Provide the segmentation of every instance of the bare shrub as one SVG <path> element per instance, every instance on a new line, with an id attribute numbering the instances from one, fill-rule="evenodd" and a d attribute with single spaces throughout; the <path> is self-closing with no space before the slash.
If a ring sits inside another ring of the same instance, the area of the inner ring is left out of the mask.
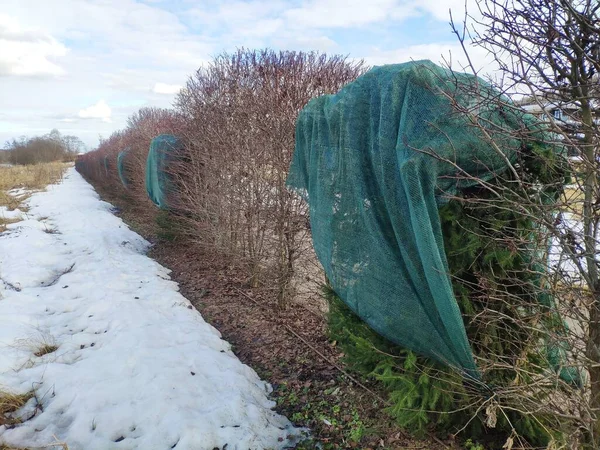
<path id="1" fill-rule="evenodd" d="M 269 286 L 276 290 L 279 307 L 284 307 L 293 291 L 292 281 L 298 257 L 310 247 L 306 245 L 309 234 L 307 206 L 284 186 L 294 147 L 296 118 L 301 108 L 313 97 L 334 92 L 363 72 L 362 62 L 352 62 L 339 55 L 329 57 L 318 53 L 259 51 L 241 49 L 232 54 L 225 53 L 217 57 L 209 67 L 199 69 L 176 98 L 176 109 L 185 118 L 186 126 L 183 131 L 186 147 L 179 161 L 172 170 L 179 198 L 178 210 L 187 224 L 187 234 L 200 245 L 216 250 L 241 262 L 248 268 L 249 284 Z"/>
<path id="2" fill-rule="evenodd" d="M 128 125 L 124 132 L 123 141 L 124 145 L 114 153 L 114 159 L 116 164 L 116 155 L 126 147 L 131 148 L 125 160 L 125 166 L 130 178 L 129 194 L 138 201 L 148 201 L 145 183 L 146 162 L 151 141 L 154 137 L 165 133 L 178 135 L 182 125 L 180 118 L 173 110 L 149 107 L 145 107 L 128 117 Z"/>
<path id="3" fill-rule="evenodd" d="M 143 108 L 129 117 L 127 128 L 114 132 L 109 138 L 102 140 L 95 150 L 79 157 L 77 164 L 78 170 L 84 174 L 88 179 L 108 192 L 126 197 L 140 204 L 151 204 L 147 197 L 145 182 L 146 161 L 151 140 L 158 135 L 165 133 L 178 134 L 182 124 L 181 117 L 171 110 L 158 108 Z M 117 155 L 126 148 L 130 149 L 124 161 L 125 169 L 130 183 L 126 190 L 119 178 L 117 163 Z"/>

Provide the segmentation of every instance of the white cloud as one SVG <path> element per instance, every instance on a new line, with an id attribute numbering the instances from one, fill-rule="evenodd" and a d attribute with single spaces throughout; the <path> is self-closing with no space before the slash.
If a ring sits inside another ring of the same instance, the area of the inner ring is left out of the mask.
<path id="1" fill-rule="evenodd" d="M 112 112 L 110 107 L 108 105 L 104 100 L 99 100 L 96 104 L 83 109 L 78 112 L 78 117 L 88 119 L 100 119 L 104 122 L 111 123 L 111 116 Z"/>
<path id="2" fill-rule="evenodd" d="M 364 0 L 312 0 L 298 8 L 291 9 L 285 12 L 285 16 L 291 23 L 305 27 L 324 28 L 341 27 L 346 28 L 364 25 L 385 20 L 391 16 L 397 17 L 410 15 L 411 8 L 399 4 L 394 0 L 372 0 L 368 2 L 368 7 Z"/>
<path id="3" fill-rule="evenodd" d="M 246 1 L 231 0 L 212 3 L 215 7 L 211 8 L 204 4 L 200 7 L 193 7 L 186 13 L 200 25 L 209 29 L 225 29 L 235 32 L 237 36 L 254 37 L 263 37 L 281 30 L 284 25 L 281 15 L 287 7 L 284 1 L 274 0 L 252 0 Z"/>
<path id="4" fill-rule="evenodd" d="M 438 20 L 448 22 L 450 18 L 450 9 L 452 12 L 453 20 L 459 24 L 464 20 L 465 6 L 466 6 L 471 16 L 479 17 L 479 10 L 474 0 L 411 0 L 410 2 L 414 8 L 430 14 Z"/>
<path id="5" fill-rule="evenodd" d="M 181 85 L 161 83 L 160 82 L 155 84 L 152 90 L 154 93 L 161 94 L 172 95 L 176 94 L 180 91 L 182 87 Z"/>
<path id="6" fill-rule="evenodd" d="M 84 0 L 2 0 L 3 6 L 7 2 L 6 8 L 13 11 L 29 23 L 49 30 L 52 34 L 76 41 L 80 44 L 75 50 L 80 51 L 93 42 L 97 56 L 110 56 L 110 60 L 131 66 L 164 64 L 167 60 L 170 68 L 180 67 L 188 71 L 196 69 L 201 62 L 213 53 L 214 47 L 204 39 L 194 36 L 176 15 L 158 5 L 148 5 L 135 0 L 106 0 L 99 2 Z"/>
<path id="7" fill-rule="evenodd" d="M 51 61 L 51 58 L 62 57 L 68 53 L 66 47 L 50 35 L 35 29 L 27 29 L 21 26 L 18 21 L 6 15 L 0 14 L 0 76 L 57 76 L 65 73 L 63 68 Z"/>
<path id="8" fill-rule="evenodd" d="M 199 2 L 183 0 L 0 0 L 0 75 L 11 75 L 0 80 L 0 103 L 11 123 L 19 123 L 22 128 L 11 128 L 11 133 L 37 133 L 37 127 L 46 130 L 68 126 L 92 146 L 97 143 L 98 134 L 105 136 L 126 125 L 128 116 L 142 106 L 170 107 L 175 92 L 198 67 L 209 64 L 213 56 L 242 47 L 337 52 L 359 59 L 364 56 L 371 65 L 426 58 L 438 61 L 444 44 L 426 44 L 433 41 L 447 39 L 439 30 L 447 31 L 448 7 L 455 9 L 455 19 L 462 19 L 464 0 L 296 0 L 206 0 Z M 402 48 L 407 40 L 403 28 L 414 30 L 416 23 L 419 31 L 409 42 L 422 45 Z M 452 43 L 454 38 L 448 33 L 447 37 L 455 55 L 461 53 Z M 98 98 L 105 101 L 92 105 Z M 18 19 L 18 23 L 2 14 Z M 25 79 L 23 74 L 36 75 Z"/>
<path id="9" fill-rule="evenodd" d="M 327 36 L 314 33 L 303 35 L 291 33 L 284 33 L 278 38 L 284 48 L 291 48 L 301 50 L 313 51 L 332 52 L 336 51 L 339 47 L 339 44 L 335 41 Z"/>
<path id="10" fill-rule="evenodd" d="M 454 20 L 459 22 L 464 18 L 465 0 L 369 0 L 368 5 L 362 0 L 308 0 L 300 3 L 298 7 L 287 9 L 282 13 L 282 17 L 286 19 L 285 28 L 293 27 L 298 28 L 346 28 L 359 27 L 391 20 L 400 21 L 425 14 L 430 15 L 437 20 L 448 22 L 450 16 L 448 10 L 452 10 Z M 466 0 L 469 12 L 477 16 L 477 9 L 474 5 L 474 0 Z"/>
<path id="11" fill-rule="evenodd" d="M 468 61 L 459 43 L 442 42 L 440 43 L 421 44 L 399 48 L 394 50 L 384 51 L 377 49 L 372 49 L 368 55 L 364 57 L 366 63 L 372 65 L 380 65 L 407 62 L 413 60 L 415 61 L 427 59 L 439 65 L 451 65 L 452 69 L 459 71 L 471 71 L 467 66 Z M 497 67 L 492 58 L 485 49 L 478 47 L 467 47 L 472 62 L 474 67 L 480 74 L 487 75 L 494 75 Z"/>

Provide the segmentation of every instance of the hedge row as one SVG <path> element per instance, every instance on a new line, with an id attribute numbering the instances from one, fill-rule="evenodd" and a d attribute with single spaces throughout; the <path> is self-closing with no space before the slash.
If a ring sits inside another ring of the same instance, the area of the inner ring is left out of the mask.
<path id="1" fill-rule="evenodd" d="M 295 294 L 299 279 L 319 272 L 310 243 L 310 233 L 305 203 L 287 189 L 285 182 L 294 147 L 295 122 L 299 112 L 311 98 L 336 91 L 364 72 L 363 64 L 338 55 L 267 50 L 255 51 L 242 49 L 232 54 L 222 54 L 191 76 L 176 98 L 173 109 L 143 108 L 129 118 L 127 128 L 114 133 L 95 150 L 82 156 L 77 163 L 78 170 L 93 183 L 142 205 L 147 203 L 150 208 L 146 183 L 146 164 L 152 139 L 161 134 L 175 134 L 181 144 L 168 158 L 169 162 L 163 171 L 168 179 L 169 210 L 177 219 L 178 235 L 236 262 L 247 272 L 249 284 L 274 290 L 280 307 L 284 308 Z"/>

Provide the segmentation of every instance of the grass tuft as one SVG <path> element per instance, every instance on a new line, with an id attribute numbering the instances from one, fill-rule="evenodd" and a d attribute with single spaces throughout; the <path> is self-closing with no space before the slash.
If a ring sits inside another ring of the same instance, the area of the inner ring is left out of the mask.
<path id="1" fill-rule="evenodd" d="M 7 225 L 18 222 L 22 219 L 11 219 L 0 217 L 0 233 L 7 230 Z"/>
<path id="2" fill-rule="evenodd" d="M 0 391 L 0 425 L 13 425 L 19 423 L 20 420 L 9 416 L 22 407 L 34 396 L 34 392 L 30 392 L 22 394 L 17 394 L 6 391 Z M 0 447 L 0 450 L 3 450 L 3 447 Z"/>
<path id="3" fill-rule="evenodd" d="M 53 344 L 49 344 L 45 343 L 35 352 L 34 353 L 35 356 L 40 357 L 53 352 L 57 350 L 58 346 Z"/>
<path id="4" fill-rule="evenodd" d="M 10 195 L 4 191 L 0 190 L 0 206 L 5 206 L 9 209 L 7 210 L 12 210 L 16 209 L 19 205 L 21 200 L 17 197 Z M 0 177 L 2 173 L 3 175 L 3 170 L 4 169 L 0 168 Z M 0 181 L 1 184 L 3 182 L 1 181 Z"/>

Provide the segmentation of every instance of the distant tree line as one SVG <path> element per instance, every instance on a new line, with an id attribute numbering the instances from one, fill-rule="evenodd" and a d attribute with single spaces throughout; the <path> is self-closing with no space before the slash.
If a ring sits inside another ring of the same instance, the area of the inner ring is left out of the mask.
<path id="1" fill-rule="evenodd" d="M 85 146 L 81 139 L 75 136 L 62 135 L 58 130 L 54 129 L 49 133 L 42 136 L 38 136 L 29 138 L 23 137 L 6 142 L 2 151 L 0 151 L 0 163 L 18 165 L 28 165 L 56 161 L 61 161 L 66 162 L 75 160 L 78 154 L 83 150 Z"/>

